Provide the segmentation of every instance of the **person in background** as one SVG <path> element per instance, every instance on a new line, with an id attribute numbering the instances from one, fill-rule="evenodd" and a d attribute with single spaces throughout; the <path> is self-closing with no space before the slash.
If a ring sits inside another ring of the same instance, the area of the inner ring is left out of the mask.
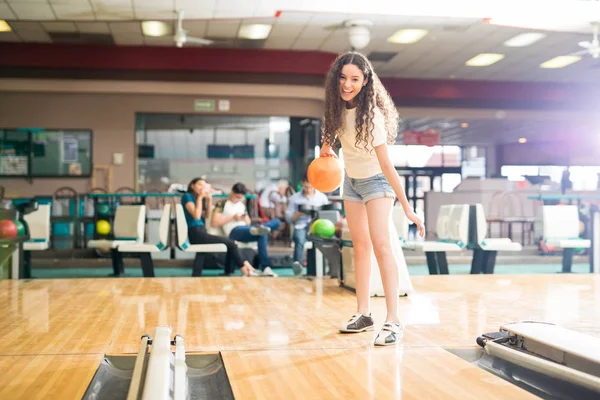
<path id="1" fill-rule="evenodd" d="M 202 178 L 195 178 L 190 181 L 187 191 L 183 196 L 181 202 L 183 207 L 188 229 L 188 237 L 191 244 L 214 244 L 221 243 L 226 245 L 227 249 L 225 270 L 225 274 L 229 275 L 233 273 L 235 267 L 239 268 L 244 276 L 258 276 L 260 275 L 248 261 L 242 260 L 238 247 L 233 240 L 221 236 L 209 235 L 206 229 L 205 220 L 207 214 L 207 210 L 211 210 L 212 206 L 211 186 Z"/>
<path id="2" fill-rule="evenodd" d="M 319 207 L 330 203 L 326 195 L 316 190 L 310 183 L 306 175 L 301 180 L 301 190 L 290 197 L 288 201 L 288 207 L 286 213 L 286 221 L 293 226 L 293 231 L 292 242 L 294 243 L 293 266 L 294 272 L 297 276 L 302 274 L 303 270 L 304 250 L 304 246 L 306 242 L 308 230 L 312 221 L 312 217 L 304 212 L 300 211 L 301 206 L 306 206 Z"/>
<path id="3" fill-rule="evenodd" d="M 281 179 L 276 182 L 266 186 L 262 192 L 259 200 L 261 207 L 264 209 L 274 208 L 275 204 L 273 203 L 286 203 L 287 199 L 286 192 L 289 186 L 289 182 L 285 179 Z"/>
<path id="4" fill-rule="evenodd" d="M 248 215 L 244 200 L 248 190 L 243 183 L 235 183 L 232 188 L 228 199 L 219 203 L 215 208 L 211 221 L 212 227 L 221 227 L 225 233 L 231 240 L 244 243 L 257 242 L 258 246 L 258 253 L 263 276 L 278 276 L 269 266 L 268 245 L 269 233 L 273 230 L 277 230 L 282 222 L 278 219 L 272 219 L 261 225 L 252 226 L 251 221 Z"/>

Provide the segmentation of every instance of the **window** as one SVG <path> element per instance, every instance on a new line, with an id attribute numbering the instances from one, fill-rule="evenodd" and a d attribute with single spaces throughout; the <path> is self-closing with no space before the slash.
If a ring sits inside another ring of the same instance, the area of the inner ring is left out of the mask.
<path id="1" fill-rule="evenodd" d="M 92 169 L 92 133 L 88 130 L 24 129 L 0 129 L 0 176 L 17 176 L 33 178 L 48 177 L 90 177 Z"/>
<path id="2" fill-rule="evenodd" d="M 16 130 L 0 130 L 0 176 L 27 176 L 29 172 L 29 153 L 30 151 L 29 136 L 27 132 L 20 132 Z"/>
<path id="3" fill-rule="evenodd" d="M 212 186 L 227 192 L 234 183 L 242 182 L 252 189 L 260 189 L 281 178 L 289 178 L 291 169 L 290 156 L 290 131 L 292 127 L 292 119 L 287 117 L 211 115 L 138 114 L 139 123 L 136 134 L 137 150 L 138 187 L 139 191 L 155 191 L 166 190 L 174 184 L 185 186 L 195 176 L 207 176 Z M 314 151 L 314 145 L 307 144 L 309 152 Z"/>
<path id="4" fill-rule="evenodd" d="M 417 145 L 392 145 L 389 150 L 390 157 L 394 166 L 399 167 L 424 168 L 439 167 L 460 167 L 462 162 L 462 149 L 458 146 L 432 146 L 432 147 Z"/>

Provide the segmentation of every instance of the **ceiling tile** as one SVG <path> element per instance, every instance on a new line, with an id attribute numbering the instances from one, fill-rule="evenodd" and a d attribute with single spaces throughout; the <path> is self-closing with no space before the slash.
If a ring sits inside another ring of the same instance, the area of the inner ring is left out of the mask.
<path id="1" fill-rule="evenodd" d="M 83 2 L 85 3 L 69 4 L 53 4 L 52 7 L 58 19 L 63 20 L 94 20 L 95 16 L 94 12 L 89 2 Z"/>
<path id="2" fill-rule="evenodd" d="M 41 22 L 42 27 L 47 31 L 50 32 L 77 32 L 77 28 L 74 22 Z"/>
<path id="3" fill-rule="evenodd" d="M 172 11 L 175 5 L 175 0 L 124 0 L 127 1 L 132 1 L 135 8 L 148 8 L 165 9 L 169 9 Z"/>
<path id="4" fill-rule="evenodd" d="M 110 33 L 111 31 L 107 22 L 77 22 L 76 25 L 79 31 L 83 33 Z"/>
<path id="5" fill-rule="evenodd" d="M 51 39 L 47 32 L 40 27 L 39 29 L 15 29 L 15 32 L 26 42 L 38 42 L 47 43 L 51 42 Z"/>
<path id="6" fill-rule="evenodd" d="M 214 9 L 210 8 L 200 8 L 196 7 L 192 8 L 191 7 L 187 8 L 177 8 L 177 10 L 184 10 L 184 22 L 191 20 L 197 20 L 199 19 L 208 20 L 212 18 L 214 14 Z"/>
<path id="7" fill-rule="evenodd" d="M 305 12 L 283 11 L 277 19 L 280 23 L 302 23 L 304 24 L 309 22 L 313 17 L 314 13 Z M 290 7 L 291 11 L 294 9 Z"/>
<path id="8" fill-rule="evenodd" d="M 174 47 L 175 45 L 174 41 L 172 36 L 158 37 L 151 37 L 145 36 L 144 38 L 144 42 L 146 45 L 157 46 L 161 46 Z"/>
<path id="9" fill-rule="evenodd" d="M 121 32 L 117 33 L 113 33 L 113 37 L 116 44 L 124 46 L 131 45 L 144 45 L 144 39 L 141 33 Z"/>
<path id="10" fill-rule="evenodd" d="M 253 11 L 246 11 L 242 9 L 233 9 L 229 10 L 215 10 L 212 18 L 219 19 L 234 19 L 249 18 L 253 17 Z"/>
<path id="11" fill-rule="evenodd" d="M 47 0 L 49 3 L 53 5 L 58 4 L 70 5 L 85 4 L 90 4 L 89 0 Z M 20 0 L 23 1 L 38 1 L 36 0 Z"/>
<path id="12" fill-rule="evenodd" d="M 320 38 L 298 38 L 294 43 L 292 47 L 292 49 L 297 50 L 312 50 L 320 47 L 324 40 L 323 36 Z"/>
<path id="13" fill-rule="evenodd" d="M 264 48 L 271 49 L 290 49 L 294 43 L 296 39 L 295 37 L 287 36 L 288 37 L 276 36 L 270 36 L 265 43 Z"/>
<path id="14" fill-rule="evenodd" d="M 128 33 L 133 33 L 142 34 L 141 23 L 139 22 L 109 22 L 109 28 L 113 34 Z"/>
<path id="15" fill-rule="evenodd" d="M 133 20 L 134 18 L 133 6 L 130 0 L 90 0 L 96 15 L 96 20 L 102 21 L 119 20 Z"/>
<path id="16" fill-rule="evenodd" d="M 44 28 L 42 27 L 40 22 L 34 21 L 11 21 L 10 23 L 11 27 L 15 30 L 22 31 L 26 30 L 35 31 L 39 31 L 44 32 Z"/>
<path id="17" fill-rule="evenodd" d="M 208 23 L 207 21 L 189 20 L 188 21 L 184 20 L 183 23 L 183 29 L 187 31 L 189 36 L 202 37 L 206 35 Z"/>
<path id="18" fill-rule="evenodd" d="M 0 32 L 0 42 L 20 42 L 22 41 L 20 37 L 14 32 Z"/>
<path id="19" fill-rule="evenodd" d="M 17 18 L 17 17 L 13 12 L 7 3 L 0 3 L 0 19 L 11 20 L 13 20 Z"/>
<path id="20" fill-rule="evenodd" d="M 208 22 L 207 36 L 215 38 L 236 38 L 237 36 L 240 24 L 240 21 L 217 21 L 213 20 Z"/>
<path id="21" fill-rule="evenodd" d="M 19 19 L 30 20 L 56 20 L 55 15 L 53 11 L 48 3 L 44 2 L 45 3 L 11 3 L 11 7 L 14 12 Z"/>
<path id="22" fill-rule="evenodd" d="M 176 20 L 177 17 L 175 13 L 172 8 L 149 8 L 135 7 L 134 13 L 135 19 L 144 20 Z M 185 15 L 184 18 L 185 21 Z"/>

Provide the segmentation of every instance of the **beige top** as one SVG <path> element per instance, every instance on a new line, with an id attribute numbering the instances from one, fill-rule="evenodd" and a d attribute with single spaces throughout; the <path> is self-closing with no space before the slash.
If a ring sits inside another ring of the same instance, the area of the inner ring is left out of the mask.
<path id="1" fill-rule="evenodd" d="M 356 108 L 344 110 L 344 124 L 338 136 L 341 143 L 346 173 L 350 178 L 361 179 L 368 178 L 376 175 L 382 172 L 374 147 L 387 143 L 387 133 L 385 129 L 385 123 L 384 116 L 377 107 L 374 111 L 374 128 L 372 134 L 374 139 L 371 144 L 371 138 L 367 138 L 368 142 L 366 149 L 363 142 L 356 147 L 356 132 L 355 128 L 356 114 Z"/>

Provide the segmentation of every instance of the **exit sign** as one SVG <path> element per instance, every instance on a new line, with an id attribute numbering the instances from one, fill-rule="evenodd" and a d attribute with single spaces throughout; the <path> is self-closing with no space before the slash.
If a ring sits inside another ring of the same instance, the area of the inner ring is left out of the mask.
<path id="1" fill-rule="evenodd" d="M 197 99 L 194 103 L 194 107 L 195 111 L 214 111 L 215 107 L 215 103 L 214 100 L 210 100 Z"/>

